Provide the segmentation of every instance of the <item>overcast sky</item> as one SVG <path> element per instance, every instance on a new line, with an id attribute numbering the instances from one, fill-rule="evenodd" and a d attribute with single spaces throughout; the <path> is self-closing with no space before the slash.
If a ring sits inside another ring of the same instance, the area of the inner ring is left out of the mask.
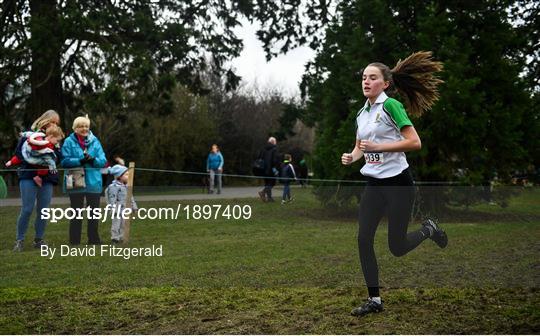
<path id="1" fill-rule="evenodd" d="M 255 83 L 263 88 L 272 87 L 276 87 L 287 96 L 299 95 L 299 90 L 298 86 L 304 71 L 304 67 L 305 63 L 313 58 L 316 53 L 308 47 L 301 47 L 290 51 L 286 54 L 273 58 L 270 62 L 266 62 L 265 54 L 261 43 L 257 38 L 255 34 L 257 26 L 253 25 L 246 21 L 242 21 L 243 27 L 237 28 L 236 31 L 238 37 L 243 39 L 244 45 L 244 49 L 239 57 L 233 60 L 233 65 L 236 69 L 236 73 L 249 85 Z"/>

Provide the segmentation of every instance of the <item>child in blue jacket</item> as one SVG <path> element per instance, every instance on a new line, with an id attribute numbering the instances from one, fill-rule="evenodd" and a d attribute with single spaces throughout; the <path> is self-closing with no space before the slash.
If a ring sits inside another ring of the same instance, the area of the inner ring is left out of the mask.
<path id="1" fill-rule="evenodd" d="M 127 185 L 129 177 L 129 173 L 128 168 L 121 164 L 117 164 L 109 169 L 109 173 L 114 176 L 114 180 L 107 188 L 105 192 L 107 203 L 117 209 L 116 211 L 121 211 L 125 208 L 128 191 L 128 187 Z M 122 242 L 124 233 L 124 224 L 125 220 L 120 216 L 116 216 L 112 218 L 111 233 L 111 243 L 116 244 Z M 138 208 L 134 198 L 132 196 L 131 203 L 131 209 L 137 210 Z"/>
<path id="2" fill-rule="evenodd" d="M 290 183 L 296 180 L 296 174 L 294 168 L 292 164 L 292 156 L 289 154 L 285 154 L 283 163 L 280 170 L 280 181 L 284 186 L 283 191 L 282 202 L 280 203 L 284 204 L 292 201 L 290 189 Z"/>

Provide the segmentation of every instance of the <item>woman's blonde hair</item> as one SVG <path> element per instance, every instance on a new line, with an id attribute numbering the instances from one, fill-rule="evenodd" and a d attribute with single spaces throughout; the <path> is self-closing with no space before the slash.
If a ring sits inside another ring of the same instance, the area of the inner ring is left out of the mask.
<path id="1" fill-rule="evenodd" d="M 74 119 L 72 127 L 73 131 L 74 130 L 80 126 L 83 125 L 88 125 L 89 129 L 90 127 L 90 120 L 87 115 L 83 116 L 80 116 Z"/>
<path id="2" fill-rule="evenodd" d="M 58 126 L 54 124 L 51 124 L 48 128 L 47 126 L 46 133 L 44 133 L 48 136 L 53 136 L 58 138 L 63 139 L 65 136 L 61 128 Z"/>
<path id="3" fill-rule="evenodd" d="M 377 67 L 381 72 L 385 81 L 390 81 L 390 88 L 394 87 L 403 99 L 405 105 L 411 114 L 418 116 L 432 107 L 439 97 L 438 85 L 444 82 L 434 74 L 443 70 L 443 63 L 432 60 L 432 52 L 428 51 L 421 51 L 412 54 L 403 60 L 399 60 L 393 70 L 381 63 L 372 63 L 367 66 Z"/>
<path id="4" fill-rule="evenodd" d="M 59 115 L 56 111 L 52 110 L 48 110 L 45 112 L 39 117 L 35 120 L 31 127 L 32 131 L 37 131 L 41 130 L 46 126 L 50 124 L 53 119 L 60 119 Z"/>

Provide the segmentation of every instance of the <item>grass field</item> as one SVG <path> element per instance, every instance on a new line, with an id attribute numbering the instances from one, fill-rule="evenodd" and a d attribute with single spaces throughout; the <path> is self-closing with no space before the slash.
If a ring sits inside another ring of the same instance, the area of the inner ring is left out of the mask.
<path id="1" fill-rule="evenodd" d="M 130 247 L 163 246 L 163 257 L 134 257 L 128 260 L 118 257 L 56 257 L 51 260 L 41 256 L 28 245 L 23 253 L 11 253 L 19 207 L 0 207 L 0 257 L 2 261 L 0 283 L 0 333 L 121 333 L 218 333 L 225 334 L 248 333 L 283 334 L 442 333 L 448 334 L 537 333 L 540 329 L 540 190 L 526 191 L 511 201 L 508 208 L 480 206 L 467 210 L 454 209 L 454 215 L 443 223 L 450 239 L 449 248 L 442 250 L 429 240 L 404 257 L 396 258 L 388 250 L 386 225 L 382 224 L 377 232 L 376 245 L 385 311 L 380 314 L 359 318 L 349 317 L 349 311 L 364 300 L 366 295 L 357 255 L 355 211 L 323 209 L 309 191 L 294 189 L 295 202 L 283 206 L 278 203 L 264 204 L 257 200 L 213 201 L 207 204 L 246 204 L 251 206 L 253 215 L 250 220 L 137 220 L 133 223 Z M 67 242 L 68 222 L 64 220 L 48 225 L 46 238 L 50 245 L 57 247 Z M 146 202 L 139 207 L 177 207 L 175 202 Z M 101 238 L 108 239 L 110 225 L 109 221 L 100 225 Z M 34 237 L 30 227 L 27 242 Z M 204 204 L 199 201 L 181 204 Z M 419 223 L 412 223 L 411 228 L 419 227 Z"/>

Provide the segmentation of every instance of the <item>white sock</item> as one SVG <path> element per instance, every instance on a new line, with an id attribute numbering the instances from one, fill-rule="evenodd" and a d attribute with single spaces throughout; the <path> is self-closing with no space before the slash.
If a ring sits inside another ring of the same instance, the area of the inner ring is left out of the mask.
<path id="1" fill-rule="evenodd" d="M 370 299 L 375 302 L 379 304 L 380 304 L 382 303 L 381 298 L 382 297 L 371 297 Z"/>

